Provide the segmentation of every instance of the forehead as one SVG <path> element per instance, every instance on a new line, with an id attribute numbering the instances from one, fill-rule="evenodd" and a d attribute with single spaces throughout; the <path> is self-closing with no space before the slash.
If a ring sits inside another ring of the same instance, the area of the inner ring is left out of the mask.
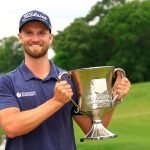
<path id="1" fill-rule="evenodd" d="M 31 21 L 27 22 L 24 26 L 23 24 L 22 30 L 25 30 L 33 28 L 35 29 L 36 28 L 45 30 L 49 30 L 42 22 L 38 21 Z"/>

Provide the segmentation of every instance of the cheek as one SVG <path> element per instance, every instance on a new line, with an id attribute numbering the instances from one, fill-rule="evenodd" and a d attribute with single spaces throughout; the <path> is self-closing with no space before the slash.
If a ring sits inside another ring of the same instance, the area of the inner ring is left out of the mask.
<path id="1" fill-rule="evenodd" d="M 23 45 L 30 45 L 31 41 L 32 43 L 31 39 L 24 39 L 22 42 Z"/>
<path id="2" fill-rule="evenodd" d="M 44 41 L 45 45 L 51 45 L 52 42 L 51 39 L 45 39 Z"/>
<path id="3" fill-rule="evenodd" d="M 27 44 L 27 42 L 26 41 L 22 41 L 22 45 L 24 48 Z"/>

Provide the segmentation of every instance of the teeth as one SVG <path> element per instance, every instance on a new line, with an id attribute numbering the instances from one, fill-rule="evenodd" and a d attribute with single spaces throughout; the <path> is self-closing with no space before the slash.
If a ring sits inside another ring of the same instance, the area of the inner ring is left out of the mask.
<path id="1" fill-rule="evenodd" d="M 40 45 L 30 45 L 33 46 L 42 46 Z"/>

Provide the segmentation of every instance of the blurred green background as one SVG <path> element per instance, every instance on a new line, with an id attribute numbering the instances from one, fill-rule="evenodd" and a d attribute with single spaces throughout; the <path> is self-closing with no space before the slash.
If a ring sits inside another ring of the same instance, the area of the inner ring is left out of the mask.
<path id="1" fill-rule="evenodd" d="M 100 150 L 98 149 L 105 150 L 149 150 L 150 148 L 150 142 L 149 144 L 150 138 L 150 91 L 149 93 L 150 87 L 150 82 L 146 82 L 148 83 L 140 83 L 132 85 L 131 91 L 130 92 L 128 96 L 124 98 L 124 101 L 120 104 L 118 105 L 115 111 L 111 122 L 108 128 L 110 131 L 118 135 L 118 138 L 100 140 L 96 141 L 92 141 L 80 142 L 80 137 L 81 139 L 84 135 L 83 133 L 76 124 L 74 124 L 75 132 L 77 147 L 78 150 Z"/>
<path id="2" fill-rule="evenodd" d="M 103 0 L 96 3 L 85 17 L 77 18 L 67 27 L 62 31 L 58 31 L 58 35 L 54 35 L 54 41 L 52 47 L 55 53 L 54 57 L 50 59 L 60 66 L 67 70 L 71 70 L 76 68 L 109 65 L 122 68 L 126 71 L 128 79 L 133 83 L 130 93 L 125 98 L 123 102 L 116 108 L 111 122 L 108 128 L 111 132 L 115 133 L 119 136 L 114 139 L 108 139 L 96 141 L 90 141 L 81 143 L 80 140 L 84 135 L 83 133 L 75 123 L 74 125 L 76 141 L 78 150 L 97 150 L 101 149 L 108 150 L 150 150 L 150 143 L 149 145 L 150 138 L 149 134 L 150 126 L 150 91 L 150 77 L 149 73 L 150 63 L 150 0 L 134 0 L 130 3 L 126 3 L 126 0 Z M 0 73 L 5 73 L 10 71 L 17 67 L 21 63 L 24 58 L 21 44 L 16 36 L 11 36 L 0 39 Z M 90 25 L 90 23 L 95 21 L 95 19 L 99 19 L 94 25 Z M 0 129 L 1 136 L 3 133 Z"/>

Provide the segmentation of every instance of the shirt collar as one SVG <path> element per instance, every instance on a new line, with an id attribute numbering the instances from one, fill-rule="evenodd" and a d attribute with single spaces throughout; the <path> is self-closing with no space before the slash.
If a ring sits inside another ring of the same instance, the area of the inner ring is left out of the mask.
<path id="1" fill-rule="evenodd" d="M 19 67 L 19 69 L 23 77 L 26 81 L 30 80 L 34 78 L 34 79 L 38 79 L 41 80 L 39 78 L 35 76 L 32 72 L 26 65 L 23 61 L 22 63 Z M 57 80 L 58 80 L 58 76 L 60 71 L 56 65 L 51 61 L 49 61 L 50 63 L 51 68 L 49 73 L 45 79 L 43 79 L 43 81 L 50 80 L 52 78 L 56 79 Z"/>

